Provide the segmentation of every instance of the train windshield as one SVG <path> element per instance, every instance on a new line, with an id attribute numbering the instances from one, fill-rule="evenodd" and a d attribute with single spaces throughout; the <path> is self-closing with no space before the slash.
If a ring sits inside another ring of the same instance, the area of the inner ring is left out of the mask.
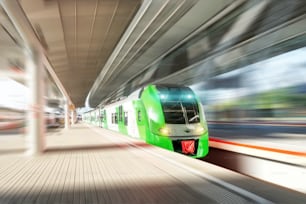
<path id="1" fill-rule="evenodd" d="M 185 124 L 196 123 L 200 122 L 199 109 L 197 101 L 193 92 L 190 88 L 186 87 L 157 87 L 161 103 L 165 118 L 165 122 L 169 124 Z"/>

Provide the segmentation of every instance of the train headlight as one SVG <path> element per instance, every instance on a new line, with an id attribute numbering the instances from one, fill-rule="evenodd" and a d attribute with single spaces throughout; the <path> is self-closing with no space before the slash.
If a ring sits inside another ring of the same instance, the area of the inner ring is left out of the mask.
<path id="1" fill-rule="evenodd" d="M 202 126 L 197 126 L 195 129 L 195 134 L 200 135 L 204 133 L 205 132 L 205 128 Z"/>
<path id="2" fill-rule="evenodd" d="M 161 134 L 161 135 L 168 136 L 170 135 L 170 129 L 167 127 L 162 127 L 164 128 L 160 128 L 159 131 Z"/>

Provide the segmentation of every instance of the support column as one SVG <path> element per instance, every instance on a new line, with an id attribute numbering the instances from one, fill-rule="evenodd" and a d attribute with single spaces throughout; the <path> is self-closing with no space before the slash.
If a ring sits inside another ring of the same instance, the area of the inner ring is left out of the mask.
<path id="1" fill-rule="evenodd" d="M 45 132 L 46 126 L 45 127 L 44 109 L 45 104 L 44 95 L 44 86 L 45 70 L 42 61 L 42 55 L 43 55 L 42 51 L 38 50 L 32 48 L 31 50 L 26 50 L 25 54 L 26 56 L 26 62 L 27 82 L 29 90 L 29 102 L 27 118 L 27 129 L 28 149 L 27 154 L 34 155 L 38 154 L 43 153 L 45 146 Z"/>
<path id="2" fill-rule="evenodd" d="M 66 100 L 65 103 L 65 129 L 69 129 L 70 127 L 70 120 L 69 115 L 70 117 L 69 105 L 69 101 Z"/>
<path id="3" fill-rule="evenodd" d="M 76 115 L 75 114 L 75 110 L 72 110 L 71 113 L 71 124 L 74 125 L 75 123 L 75 119 Z"/>

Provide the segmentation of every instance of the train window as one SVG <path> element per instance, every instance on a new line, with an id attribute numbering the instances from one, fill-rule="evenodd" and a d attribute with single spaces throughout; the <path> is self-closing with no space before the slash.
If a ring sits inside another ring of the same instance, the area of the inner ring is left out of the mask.
<path id="1" fill-rule="evenodd" d="M 115 124 L 118 124 L 118 114 L 116 113 L 114 113 L 115 120 Z"/>
<path id="2" fill-rule="evenodd" d="M 193 92 L 189 88 L 185 87 L 158 87 L 161 102 L 165 118 L 165 122 L 171 124 L 181 124 L 196 123 L 200 122 L 199 111 L 198 104 Z"/>
<path id="3" fill-rule="evenodd" d="M 127 126 L 128 124 L 128 112 L 124 112 L 124 125 Z"/>
<path id="4" fill-rule="evenodd" d="M 116 123 L 115 122 L 115 113 L 112 113 L 112 124 Z"/>
<path id="5" fill-rule="evenodd" d="M 118 118 L 117 113 L 112 113 L 112 124 L 118 124 Z"/>

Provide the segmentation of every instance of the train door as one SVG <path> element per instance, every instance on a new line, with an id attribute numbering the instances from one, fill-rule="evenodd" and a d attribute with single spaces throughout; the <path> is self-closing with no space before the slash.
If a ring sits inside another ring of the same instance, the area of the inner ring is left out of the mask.
<path id="1" fill-rule="evenodd" d="M 118 126 L 118 114 L 116 110 L 116 107 L 115 106 L 111 106 L 107 108 L 107 114 L 108 112 L 107 118 L 108 124 L 108 128 L 115 131 L 119 131 Z"/>
<path id="2" fill-rule="evenodd" d="M 126 107 L 127 112 L 125 112 L 126 116 L 126 120 L 125 120 L 127 128 L 128 128 L 128 135 L 132 136 L 131 137 L 137 138 L 141 137 L 139 135 L 137 123 L 136 118 L 136 114 L 135 109 L 132 102 L 128 102 L 130 103 L 127 103 L 125 109 Z"/>
<path id="3" fill-rule="evenodd" d="M 108 128 L 107 123 L 107 119 L 106 110 L 104 109 L 102 113 L 102 120 L 101 118 L 102 122 L 102 127 L 104 128 Z"/>
<path id="4" fill-rule="evenodd" d="M 135 112 L 136 122 L 137 125 L 140 138 L 146 141 L 146 142 L 150 143 L 150 134 L 148 126 L 147 118 L 146 114 L 145 109 L 141 101 L 134 101 L 134 108 Z"/>
<path id="5" fill-rule="evenodd" d="M 123 105 L 120 105 L 120 106 L 116 108 L 116 110 L 118 117 L 118 128 L 120 132 L 127 135 L 127 126 L 126 128 L 125 123 L 124 119 L 125 119 L 124 115 L 125 111 Z"/>

